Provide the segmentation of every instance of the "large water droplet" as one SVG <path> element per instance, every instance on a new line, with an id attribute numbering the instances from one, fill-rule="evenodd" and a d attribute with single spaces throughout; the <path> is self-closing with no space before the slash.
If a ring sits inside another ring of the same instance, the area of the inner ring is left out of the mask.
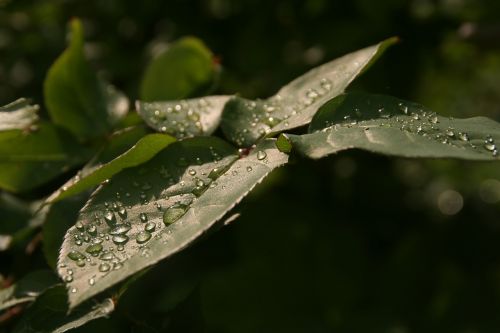
<path id="1" fill-rule="evenodd" d="M 114 225 L 116 222 L 115 216 L 113 212 L 109 210 L 107 210 L 104 215 L 104 218 L 107 224 L 110 225 Z"/>
<path id="2" fill-rule="evenodd" d="M 136 241 L 138 244 L 142 244 L 145 243 L 151 239 L 151 233 L 150 233 L 147 231 L 142 231 L 138 233 L 136 237 Z"/>
<path id="3" fill-rule="evenodd" d="M 103 247 L 101 244 L 95 244 L 91 245 L 86 248 L 86 252 L 92 255 L 92 256 L 96 256 L 102 251 Z"/>
<path id="4" fill-rule="evenodd" d="M 79 260 L 87 258 L 86 257 L 86 256 L 80 252 L 75 250 L 71 251 L 66 255 L 70 258 L 70 259 L 75 261 Z"/>
<path id="5" fill-rule="evenodd" d="M 187 211 L 189 207 L 186 205 L 181 204 L 177 204 L 170 207 L 164 212 L 163 219 L 164 224 L 168 226 L 169 225 L 175 222 L 184 215 Z"/>
<path id="6" fill-rule="evenodd" d="M 125 207 L 121 207 L 118 211 L 119 216 L 123 219 L 126 219 L 127 215 L 127 211 Z"/>
<path id="7" fill-rule="evenodd" d="M 100 259 L 105 261 L 109 261 L 115 258 L 114 254 L 111 252 L 105 252 L 101 254 L 99 258 Z"/>
<path id="8" fill-rule="evenodd" d="M 153 222 L 149 222 L 145 225 L 144 230 L 148 232 L 153 232 L 155 230 L 156 226 L 157 225 Z"/>
<path id="9" fill-rule="evenodd" d="M 111 235 L 119 235 L 127 233 L 131 228 L 130 225 L 126 224 L 118 224 L 113 228 L 109 231 L 110 236 Z"/>
<path id="10" fill-rule="evenodd" d="M 129 239 L 129 237 L 125 235 L 116 235 L 112 237 L 112 241 L 116 244 L 118 245 L 122 245 L 126 243 Z"/>

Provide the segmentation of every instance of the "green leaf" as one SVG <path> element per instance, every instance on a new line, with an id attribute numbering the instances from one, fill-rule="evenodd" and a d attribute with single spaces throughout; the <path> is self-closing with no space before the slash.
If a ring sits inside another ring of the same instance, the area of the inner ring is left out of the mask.
<path id="1" fill-rule="evenodd" d="M 38 117 L 37 113 L 39 109 L 38 105 L 30 105 L 30 100 L 23 98 L 17 100 L 4 106 L 0 107 L 0 131 L 10 130 L 17 129 L 28 129 L 38 121 Z"/>
<path id="2" fill-rule="evenodd" d="M 166 51 L 162 53 L 151 62 L 146 70 L 141 83 L 140 92 L 141 99 L 148 102 L 155 101 L 162 101 L 176 99 L 181 99 L 201 95 L 211 87 L 216 77 L 216 66 L 213 60 L 213 56 L 209 49 L 205 46 L 201 40 L 193 37 L 186 37 L 172 44 Z"/>
<path id="3" fill-rule="evenodd" d="M 176 139 L 168 135 L 160 134 L 150 134 L 143 137 L 134 145 L 129 149 L 120 155 L 110 161 L 106 161 L 106 156 L 110 151 L 105 151 L 98 157 L 97 161 L 93 161 L 87 165 L 74 177 L 48 198 L 47 203 L 55 202 L 67 197 L 71 196 L 98 185 L 124 169 L 139 165 L 147 161 L 170 144 Z"/>
<path id="4" fill-rule="evenodd" d="M 490 161 L 499 160 L 496 142 L 500 142 L 500 124 L 490 119 L 482 117 L 463 119 L 456 119 L 439 116 L 418 104 L 387 96 L 352 93 L 339 96 L 325 104 L 316 115 L 310 125 L 311 134 L 301 135 L 289 135 L 295 149 L 306 156 L 317 158 L 343 150 L 355 148 L 390 155 L 408 157 L 441 158 L 453 158 Z"/>
<path id="5" fill-rule="evenodd" d="M 68 311 L 66 291 L 64 287 L 60 285 L 49 289 L 39 296 L 35 302 L 29 307 L 19 323 L 14 329 L 13 333 L 62 333 L 81 326 L 93 320 L 106 317 L 114 310 L 115 306 L 111 299 L 106 299 L 99 303 L 88 302 L 77 308 L 68 315 Z"/>
<path id="6" fill-rule="evenodd" d="M 117 121 L 128 112 L 128 99 L 114 88 L 106 83 L 100 80 L 90 67 L 84 55 L 84 44 L 83 27 L 79 20 L 75 19 L 70 22 L 71 38 L 69 46 L 56 61 L 49 70 L 44 85 L 44 94 L 47 109 L 54 123 L 69 130 L 81 140 L 97 137 L 106 134 Z"/>
<path id="7" fill-rule="evenodd" d="M 221 128 L 227 137 L 233 142 L 240 146 L 249 147 L 266 134 L 270 135 L 308 124 L 321 105 L 342 93 L 347 86 L 358 76 L 362 73 L 384 52 L 386 48 L 395 43 L 396 39 L 392 38 L 370 47 L 349 54 L 313 69 L 294 80 L 279 90 L 277 94 L 267 99 L 253 101 L 234 96 L 227 104 L 222 116 Z"/>
<path id="8" fill-rule="evenodd" d="M 265 141 L 246 157 L 240 159 L 234 149 L 222 140 L 212 137 L 198 137 L 173 143 L 148 162 L 138 167 L 125 170 L 111 179 L 110 183 L 101 187 L 82 210 L 77 224 L 67 232 L 58 262 L 73 270 L 72 281 L 67 284 L 68 289 L 76 288 L 77 292 L 69 294 L 70 307 L 74 306 L 131 275 L 177 252 L 196 239 L 220 219 L 274 168 L 287 162 L 287 156 L 276 149 L 274 140 Z M 66 269 L 58 269 L 63 279 L 68 276 Z M 89 243 L 78 245 L 83 236 L 88 238 Z M 95 278 L 95 284 L 89 288 L 88 280 Z M 90 246 L 97 242 L 100 246 Z"/>
<path id="9" fill-rule="evenodd" d="M 289 138 L 287 134 L 285 134 L 283 133 L 279 135 L 276 141 L 276 146 L 278 149 L 279 150 L 284 153 L 290 153 L 292 150 L 292 145 Z"/>
<path id="10" fill-rule="evenodd" d="M 148 125 L 157 131 L 170 134 L 180 138 L 204 135 L 210 135 L 217 129 L 225 103 L 229 100 L 230 96 L 207 96 L 209 97 L 198 98 L 179 101 L 165 102 L 137 102 L 136 107 L 137 111 Z"/>
<path id="11" fill-rule="evenodd" d="M 18 304 L 34 301 L 38 296 L 42 292 L 58 283 L 58 278 L 52 271 L 46 270 L 42 270 L 38 271 L 34 271 L 25 276 L 14 284 L 4 289 L 0 289 L 0 311 Z"/>
<path id="12" fill-rule="evenodd" d="M 17 130 L 4 131 L 0 132 L 0 188 L 15 192 L 27 191 L 47 182 L 86 160 L 90 157 L 91 150 L 80 145 L 69 133 L 49 123 L 40 123 L 36 130 L 28 132 Z"/>

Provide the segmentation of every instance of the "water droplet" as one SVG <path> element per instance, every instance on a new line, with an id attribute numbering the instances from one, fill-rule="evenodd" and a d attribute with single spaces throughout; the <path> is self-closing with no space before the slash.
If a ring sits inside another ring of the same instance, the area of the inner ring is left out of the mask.
<path id="1" fill-rule="evenodd" d="M 153 232 L 155 230 L 156 226 L 157 225 L 153 222 L 149 222 L 145 225 L 144 230 L 148 232 Z"/>
<path id="2" fill-rule="evenodd" d="M 87 231 L 90 235 L 95 236 L 97 233 L 97 229 L 95 225 L 92 224 L 88 226 Z"/>
<path id="3" fill-rule="evenodd" d="M 459 132 L 458 134 L 458 138 L 462 141 L 469 141 L 469 138 L 467 133 L 463 132 Z"/>
<path id="4" fill-rule="evenodd" d="M 147 231 L 142 231 L 138 233 L 136 237 L 136 241 L 138 244 L 142 244 L 145 243 L 150 240 L 152 234 Z"/>
<path id="5" fill-rule="evenodd" d="M 257 159 L 260 160 L 264 160 L 267 156 L 266 152 L 261 150 L 257 152 Z"/>
<path id="6" fill-rule="evenodd" d="M 140 213 L 139 216 L 142 223 L 143 221 L 143 223 L 148 221 L 148 218 L 146 213 Z"/>
<path id="7" fill-rule="evenodd" d="M 116 221 L 115 218 L 115 216 L 113 212 L 109 210 L 107 210 L 104 215 L 104 218 L 107 224 L 110 225 L 114 225 Z"/>
<path id="8" fill-rule="evenodd" d="M 435 114 L 433 117 L 432 115 L 429 119 L 429 123 L 430 122 L 433 124 L 435 124 L 439 122 L 438 119 L 438 118 Z"/>
<path id="9" fill-rule="evenodd" d="M 105 263 L 101 263 L 98 268 L 100 272 L 108 272 L 111 268 L 111 266 L 109 264 Z"/>
<path id="10" fill-rule="evenodd" d="M 72 282 L 73 280 L 73 276 L 71 275 L 67 275 L 64 277 L 64 281 L 67 282 Z"/>
<path id="11" fill-rule="evenodd" d="M 123 219 L 126 219 L 127 215 L 127 211 L 125 207 L 121 207 L 118 211 L 119 216 Z"/>
<path id="12" fill-rule="evenodd" d="M 247 166 L 246 170 L 248 171 L 246 172 L 251 172 L 253 170 L 251 166 Z"/>
<path id="13" fill-rule="evenodd" d="M 115 258 L 114 254 L 111 252 L 105 252 L 101 254 L 99 258 L 100 259 L 105 261 L 109 261 Z"/>
<path id="14" fill-rule="evenodd" d="M 85 265 L 85 260 L 81 259 L 76 261 L 76 265 L 79 267 L 84 267 Z"/>
<path id="15" fill-rule="evenodd" d="M 92 286 L 95 284 L 95 279 L 94 278 L 90 278 L 88 281 L 89 285 Z"/>
<path id="16" fill-rule="evenodd" d="M 110 236 L 111 235 L 119 235 L 127 233 L 131 228 L 131 226 L 127 224 L 118 224 L 113 228 L 109 231 Z"/>
<path id="17" fill-rule="evenodd" d="M 490 142 L 485 142 L 484 147 L 486 150 L 490 151 L 494 151 L 496 148 L 495 144 Z"/>
<path id="18" fill-rule="evenodd" d="M 77 230 L 82 231 L 84 230 L 84 226 L 81 222 L 77 222 L 75 226 L 77 229 Z"/>
<path id="19" fill-rule="evenodd" d="M 67 254 L 67 255 L 70 259 L 75 261 L 79 260 L 87 258 L 86 257 L 86 256 L 80 252 L 75 250 L 72 251 Z"/>
<path id="20" fill-rule="evenodd" d="M 125 235 L 116 235 L 112 237 L 112 241 L 116 244 L 118 245 L 122 245 L 126 243 L 129 239 L 129 237 Z"/>
<path id="21" fill-rule="evenodd" d="M 196 171 L 194 169 L 190 169 L 189 172 L 189 173 L 191 176 L 195 176 L 196 175 Z"/>
<path id="22" fill-rule="evenodd" d="M 102 251 L 103 247 L 101 244 L 95 244 L 91 245 L 86 248 L 86 252 L 92 255 L 92 256 L 96 256 Z"/>
<path id="23" fill-rule="evenodd" d="M 72 293 L 76 293 L 77 292 L 77 288 L 73 288 L 69 291 Z"/>
<path id="24" fill-rule="evenodd" d="M 324 78 L 320 80 L 320 85 L 323 89 L 327 90 L 327 91 L 331 89 L 331 81 L 329 79 L 325 78 Z"/>
<path id="25" fill-rule="evenodd" d="M 449 137 L 454 137 L 455 135 L 454 131 L 452 130 L 454 129 L 448 128 L 445 132 L 445 134 Z"/>
<path id="26" fill-rule="evenodd" d="M 177 204 L 170 207 L 164 212 L 163 219 L 164 224 L 168 226 L 169 225 L 175 222 L 184 215 L 187 211 L 189 207 L 187 205 Z"/>

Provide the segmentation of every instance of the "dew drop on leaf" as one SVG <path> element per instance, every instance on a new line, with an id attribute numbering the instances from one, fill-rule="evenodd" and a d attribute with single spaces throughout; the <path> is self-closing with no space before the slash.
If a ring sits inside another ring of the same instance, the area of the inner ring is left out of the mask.
<path id="1" fill-rule="evenodd" d="M 138 233 L 136 237 L 136 241 L 138 244 L 142 244 L 145 243 L 151 239 L 151 233 L 147 231 L 142 231 Z"/>
<path id="2" fill-rule="evenodd" d="M 185 214 L 189 207 L 187 205 L 177 204 L 170 207 L 164 212 L 163 219 L 164 224 L 168 226 L 169 225 L 175 222 Z"/>

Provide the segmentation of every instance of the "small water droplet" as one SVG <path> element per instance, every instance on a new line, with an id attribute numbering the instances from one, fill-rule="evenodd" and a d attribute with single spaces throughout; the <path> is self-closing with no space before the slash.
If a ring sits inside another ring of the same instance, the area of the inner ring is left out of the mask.
<path id="1" fill-rule="evenodd" d="M 194 169 L 190 169 L 189 171 L 189 175 L 194 176 L 196 175 L 196 171 Z"/>
<path id="2" fill-rule="evenodd" d="M 148 221 L 148 218 L 146 213 L 140 213 L 139 216 L 142 223 L 143 221 L 143 223 Z"/>
<path id="3" fill-rule="evenodd" d="M 455 135 L 454 131 L 452 130 L 454 129 L 448 128 L 445 132 L 445 134 L 449 137 L 454 137 Z"/>
<path id="4" fill-rule="evenodd" d="M 114 254 L 111 252 L 105 252 L 101 254 L 99 258 L 100 259 L 105 261 L 109 261 L 115 258 Z"/>
<path id="5" fill-rule="evenodd" d="M 138 233 L 136 237 L 136 241 L 138 244 L 142 244 L 145 243 L 150 240 L 152 234 L 147 231 L 142 231 Z"/>
<path id="6" fill-rule="evenodd" d="M 109 264 L 105 263 L 101 263 L 98 268 L 100 272 L 108 272 L 111 268 L 111 266 Z"/>
<path id="7" fill-rule="evenodd" d="M 260 160 L 264 160 L 267 156 L 266 152 L 261 150 L 257 152 L 257 159 Z"/>
<path id="8" fill-rule="evenodd" d="M 116 221 L 115 218 L 115 216 L 113 212 L 109 210 L 107 210 L 104 215 L 104 218 L 107 224 L 110 225 L 114 225 Z"/>
<path id="9" fill-rule="evenodd" d="M 75 226 L 79 231 L 83 231 L 84 230 L 84 226 L 81 222 L 77 222 Z"/>
<path id="10" fill-rule="evenodd" d="M 77 292 L 77 288 L 73 288 L 69 291 L 72 293 L 76 293 Z"/>
<path id="11" fill-rule="evenodd" d="M 493 151 L 497 148 L 496 147 L 494 143 L 487 142 L 484 144 L 484 148 L 489 151 Z"/>
<path id="12" fill-rule="evenodd" d="M 247 166 L 246 170 L 248 171 L 246 172 L 251 172 L 253 170 L 251 166 Z"/>
<path id="13" fill-rule="evenodd" d="M 145 231 L 150 232 L 150 233 L 154 231 L 156 227 L 156 224 L 153 222 L 149 222 L 145 225 L 144 229 Z"/>
<path id="14" fill-rule="evenodd" d="M 127 211 L 125 207 L 121 207 L 118 211 L 118 215 L 123 219 L 126 219 L 127 215 Z"/>
<path id="15" fill-rule="evenodd" d="M 469 138 L 467 133 L 463 132 L 459 132 L 458 134 L 458 138 L 462 141 L 469 141 Z"/>
<path id="16" fill-rule="evenodd" d="M 71 275 L 67 275 L 64 277 L 64 281 L 67 282 L 72 282 L 73 280 L 73 276 Z"/>
<path id="17" fill-rule="evenodd" d="M 90 278 L 88 281 L 89 285 L 92 286 L 95 284 L 95 279 L 94 278 Z"/>

